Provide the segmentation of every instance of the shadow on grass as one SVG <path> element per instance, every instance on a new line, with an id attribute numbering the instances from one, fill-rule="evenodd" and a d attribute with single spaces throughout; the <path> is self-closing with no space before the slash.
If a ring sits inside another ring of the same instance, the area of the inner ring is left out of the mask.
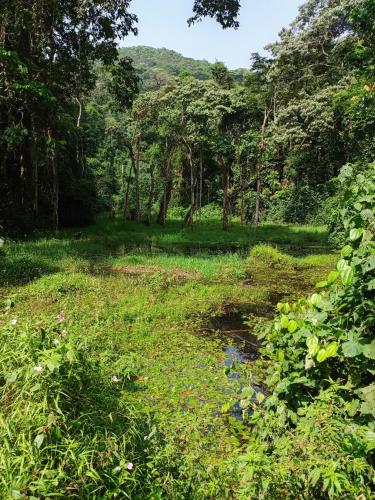
<path id="1" fill-rule="evenodd" d="M 278 247 L 284 252 L 294 256 L 304 256 L 330 252 L 327 242 L 328 233 L 324 227 L 265 224 L 258 227 L 242 226 L 235 221 L 229 231 L 223 231 L 219 220 L 198 221 L 191 227 L 183 227 L 181 220 L 170 220 L 164 227 L 154 224 L 150 226 L 101 216 L 95 225 L 87 227 L 78 233 L 73 229 L 64 230 L 57 234 L 46 234 L 41 238 L 35 238 L 29 241 L 4 246 L 0 260 L 0 278 L 2 286 L 10 286 L 24 284 L 38 277 L 60 271 L 89 271 L 94 266 L 107 258 L 137 253 L 141 255 L 185 255 L 205 258 L 209 255 L 239 254 L 246 256 L 253 245 L 260 243 L 268 243 Z"/>

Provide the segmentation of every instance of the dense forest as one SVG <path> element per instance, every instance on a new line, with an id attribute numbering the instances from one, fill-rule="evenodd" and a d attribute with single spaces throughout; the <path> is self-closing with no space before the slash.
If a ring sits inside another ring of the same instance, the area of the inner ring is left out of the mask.
<path id="1" fill-rule="evenodd" d="M 224 63 L 190 59 L 172 50 L 140 46 L 119 48 L 119 42 L 138 30 L 131 0 L 1 0 L 0 21 L 0 498 L 256 499 L 373 498 L 375 434 L 375 0 L 305 0 L 296 18 L 262 54 L 249 52 L 249 68 L 229 70 Z M 193 0 L 190 25 L 212 17 L 224 29 L 239 29 L 239 0 Z"/>
<path id="2" fill-rule="evenodd" d="M 325 223 L 331 208 L 335 206 L 335 180 L 342 165 L 349 162 L 371 161 L 374 148 L 374 96 L 370 73 L 373 65 L 373 34 L 366 8 L 348 2 L 308 2 L 290 28 L 281 32 L 279 40 L 268 47 L 270 57 L 252 54 L 252 65 L 241 81 L 221 63 L 210 64 L 182 58 L 171 51 L 143 48 L 121 49 L 119 58 L 114 39 L 135 30 L 135 19 L 123 5 L 113 12 L 113 19 L 106 17 L 100 6 L 78 12 L 72 6 L 71 19 L 66 24 L 62 15 L 58 33 L 48 10 L 41 4 L 15 9 L 12 2 L 2 10 L 2 50 L 1 197 L 0 224 L 9 230 L 81 225 L 93 220 L 95 211 L 123 208 L 124 216 L 149 221 L 154 210 L 158 211 L 158 222 L 164 223 L 170 207 L 185 207 L 186 223 L 192 223 L 195 214 L 208 205 L 223 206 L 223 228 L 229 227 L 231 215 L 239 215 L 242 221 L 270 220 Z"/>

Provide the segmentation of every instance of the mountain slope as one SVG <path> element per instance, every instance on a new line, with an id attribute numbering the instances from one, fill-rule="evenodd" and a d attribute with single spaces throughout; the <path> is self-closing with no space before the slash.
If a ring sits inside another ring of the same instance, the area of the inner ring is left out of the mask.
<path id="1" fill-rule="evenodd" d="M 186 71 L 196 78 L 201 80 L 205 80 L 211 78 L 211 68 L 212 64 L 205 60 L 197 60 L 183 56 L 177 52 L 164 48 L 156 48 L 145 46 L 134 46 L 132 47 L 124 47 L 119 49 L 120 57 L 129 57 L 134 60 L 134 65 L 138 71 L 143 81 L 143 86 L 147 89 L 158 88 L 171 78 L 178 76 L 181 72 Z M 231 71 L 233 78 L 237 81 L 241 81 L 246 71 L 245 68 Z"/>

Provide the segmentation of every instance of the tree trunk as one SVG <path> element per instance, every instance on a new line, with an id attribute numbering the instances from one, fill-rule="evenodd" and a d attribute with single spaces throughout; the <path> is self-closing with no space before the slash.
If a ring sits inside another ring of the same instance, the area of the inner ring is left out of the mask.
<path id="1" fill-rule="evenodd" d="M 195 191 L 196 183 L 195 175 L 193 158 L 192 151 L 190 146 L 188 146 L 188 158 L 190 169 L 190 183 L 191 201 L 191 205 L 189 210 L 184 219 L 184 225 L 190 225 L 193 223 L 194 215 L 196 208 L 196 195 Z"/>
<path id="2" fill-rule="evenodd" d="M 230 225 L 229 218 L 230 209 L 229 188 L 229 170 L 225 161 L 222 156 L 219 161 L 221 167 L 223 171 L 223 200 L 222 221 L 223 229 L 228 230 Z"/>
<path id="3" fill-rule="evenodd" d="M 164 191 L 160 203 L 160 207 L 157 220 L 158 224 L 165 225 L 167 216 L 168 209 L 172 194 L 173 188 L 173 181 L 171 169 L 171 158 L 169 154 L 168 155 L 164 171 Z"/>
<path id="4" fill-rule="evenodd" d="M 136 150 L 134 166 L 135 172 L 135 219 L 137 223 L 141 223 L 141 215 L 140 192 L 140 139 L 140 135 L 138 135 L 136 142 Z"/>
<path id="5" fill-rule="evenodd" d="M 127 180 L 125 193 L 124 200 L 124 219 L 127 220 L 129 219 L 129 195 L 130 189 L 131 177 L 134 165 L 134 161 L 132 153 L 131 156 L 131 161 L 130 168 Z"/>
<path id="6" fill-rule="evenodd" d="M 245 192 L 244 186 L 244 182 L 243 167 L 241 162 L 240 167 L 240 223 L 242 227 L 245 223 L 245 209 L 244 190 Z"/>
<path id="7" fill-rule="evenodd" d="M 146 221 L 147 225 L 150 225 L 152 220 L 152 208 L 154 195 L 155 187 L 155 170 L 154 165 L 150 165 L 150 187 L 148 200 L 147 215 L 147 219 Z"/>
<path id="8" fill-rule="evenodd" d="M 56 152 L 55 143 L 53 138 L 51 129 L 49 127 L 48 132 L 49 151 L 49 155 L 51 164 L 52 172 L 53 184 L 52 197 L 53 219 L 53 223 L 56 232 L 58 230 L 59 222 L 59 213 L 58 215 L 59 207 L 59 183 L 58 168 L 56 160 Z"/>
<path id="9" fill-rule="evenodd" d="M 256 167 L 256 204 L 254 216 L 254 224 L 258 225 L 260 221 L 260 211 L 261 189 L 261 181 L 263 165 L 263 157 L 265 149 L 265 132 L 267 125 L 270 113 L 270 109 L 265 108 L 264 114 L 264 118 L 260 133 L 260 139 L 258 147 L 259 149 L 259 153 L 257 162 Z"/>
<path id="10" fill-rule="evenodd" d="M 33 207 L 34 213 L 37 218 L 39 210 L 39 174 L 38 170 L 37 147 L 37 139 L 36 134 L 34 117 L 32 113 L 31 114 L 30 121 L 31 125 L 30 136 L 30 163 L 33 173 L 33 186 L 34 190 L 33 197 Z"/>

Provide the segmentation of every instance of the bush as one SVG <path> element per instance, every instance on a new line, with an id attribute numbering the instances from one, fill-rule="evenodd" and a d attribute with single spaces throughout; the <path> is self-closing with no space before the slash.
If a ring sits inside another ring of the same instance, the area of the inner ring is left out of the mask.
<path id="1" fill-rule="evenodd" d="M 250 252 L 250 255 L 247 260 L 247 263 L 252 264 L 250 263 L 259 262 L 271 268 L 278 268 L 289 267 L 291 266 L 293 258 L 281 252 L 275 248 L 270 245 L 264 244 L 260 244 L 253 247 Z"/>
<path id="2" fill-rule="evenodd" d="M 324 498 L 370 498 L 373 485 L 373 468 L 375 444 L 375 389 L 374 378 L 375 340 L 374 294 L 375 286 L 375 164 L 364 166 L 347 165 L 341 169 L 340 181 L 345 188 L 340 216 L 346 244 L 342 249 L 336 270 L 332 271 L 327 279 L 317 284 L 318 291 L 308 298 L 304 298 L 293 304 L 283 303 L 278 304 L 279 313 L 268 329 L 258 333 L 263 343 L 262 353 L 269 360 L 266 383 L 269 391 L 268 397 L 258 398 L 261 403 L 250 420 L 254 427 L 252 433 L 259 446 L 256 451 L 251 444 L 244 458 L 243 481 L 245 495 L 251 497 L 278 498 L 287 491 L 291 498 L 301 497 Z M 247 387 L 246 398 L 241 402 L 244 409 L 252 405 L 252 389 Z"/>

